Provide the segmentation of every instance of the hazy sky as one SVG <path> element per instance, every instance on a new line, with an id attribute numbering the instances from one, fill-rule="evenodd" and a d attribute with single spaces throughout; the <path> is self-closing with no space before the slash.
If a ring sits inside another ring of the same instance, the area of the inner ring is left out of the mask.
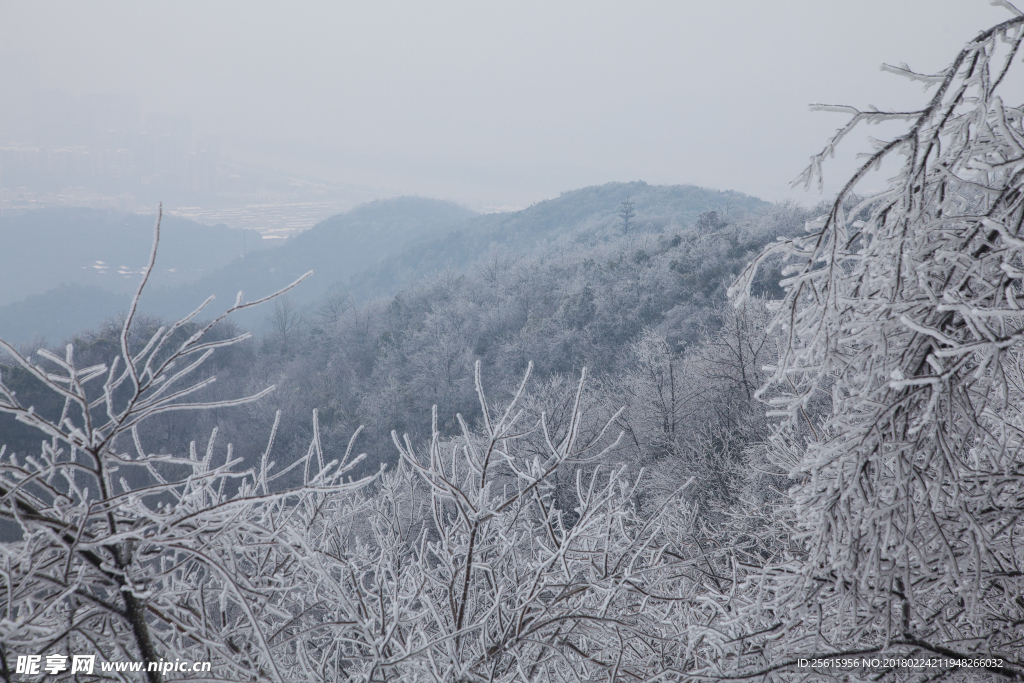
<path id="1" fill-rule="evenodd" d="M 906 107 L 925 101 L 922 86 L 879 71 L 879 64 L 907 62 L 917 70 L 941 70 L 969 37 L 1011 15 L 983 0 L 716 0 L 664 2 L 449 2 L 109 2 L 6 1 L 0 4 L 0 73 L 2 134 L 24 129 L 32 88 L 129 94 L 138 97 L 142 110 L 190 115 L 194 132 L 220 135 L 226 154 L 338 181 L 473 203 L 523 205 L 586 185 L 641 179 L 651 183 L 690 183 L 777 199 L 791 196 L 787 185 L 844 119 L 841 115 L 808 112 L 809 102 Z M 830 170 L 834 181 L 849 171 L 849 160 L 840 159 Z"/>

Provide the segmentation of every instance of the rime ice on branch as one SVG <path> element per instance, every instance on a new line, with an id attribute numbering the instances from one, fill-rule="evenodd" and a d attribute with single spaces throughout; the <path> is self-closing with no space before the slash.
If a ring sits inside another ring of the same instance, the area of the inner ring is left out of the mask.
<path id="1" fill-rule="evenodd" d="M 808 184 L 821 176 L 821 163 L 852 128 L 867 123 L 904 120 L 907 132 L 880 144 L 839 193 L 828 214 L 808 227 L 808 236 L 782 242 L 764 252 L 787 254 L 786 294 L 773 323 L 786 340 L 770 384 L 775 412 L 789 420 L 776 437 L 798 463 L 791 475 L 798 484 L 790 491 L 802 552 L 753 582 L 751 590 L 770 591 L 771 619 L 763 609 L 742 611 L 736 632 L 766 631 L 742 639 L 731 675 L 786 668 L 798 657 L 848 653 L 1003 659 L 987 673 L 1024 681 L 1024 561 L 1019 540 L 1024 528 L 1024 291 L 1024 191 L 1024 89 L 1019 66 L 1024 16 L 1017 16 L 980 34 L 938 75 L 915 74 L 905 67 L 891 70 L 927 84 L 933 96 L 922 110 L 906 112 L 848 110 L 853 116 L 799 179 Z M 860 199 L 853 195 L 864 175 L 896 155 L 903 157 L 901 169 L 885 191 Z M 804 424 L 815 433 L 805 447 L 785 438 L 786 430 L 807 419 L 804 407 L 823 393 L 831 398 L 831 411 L 822 424 Z M 733 290 L 741 294 L 757 266 L 756 262 Z"/>
<path id="2" fill-rule="evenodd" d="M 23 403 L 0 376 L 0 410 L 45 434 L 40 453 L 19 453 L 0 448 L 0 517 L 16 526 L 20 539 L 0 544 L 0 593 L 4 594 L 0 625 L 0 656 L 54 652 L 94 654 L 105 660 L 155 661 L 183 657 L 215 663 L 219 675 L 229 678 L 254 676 L 282 679 L 276 668 L 274 633 L 290 618 L 284 608 L 288 573 L 283 567 L 269 568 L 262 563 L 268 546 L 290 547 L 295 535 L 283 522 L 293 514 L 294 502 L 327 491 L 335 493 L 361 485 L 345 478 L 354 463 L 350 448 L 340 460 L 324 463 L 314 416 L 314 440 L 309 452 L 292 465 L 306 468 L 306 483 L 295 490 L 276 487 L 268 450 L 259 469 L 243 470 L 230 445 L 224 450 L 215 449 L 215 429 L 204 451 L 192 446 L 188 455 L 166 455 L 147 450 L 138 427 L 148 418 L 171 411 L 214 409 L 252 403 L 274 387 L 237 399 L 201 402 L 191 399 L 216 378 L 192 379 L 215 351 L 249 338 L 211 339 L 209 332 L 229 314 L 272 299 L 274 295 L 244 304 L 241 292 L 227 312 L 205 324 L 194 322 L 213 297 L 181 320 L 136 343 L 133 326 L 140 297 L 155 263 L 160 234 L 159 215 L 148 265 L 126 315 L 112 363 L 78 368 L 72 344 L 62 357 L 40 348 L 41 365 L 34 363 L 4 341 L 0 345 L 18 372 L 60 397 L 64 405 L 58 416 L 46 415 Z M 147 671 L 150 682 L 161 680 L 160 672 Z"/>

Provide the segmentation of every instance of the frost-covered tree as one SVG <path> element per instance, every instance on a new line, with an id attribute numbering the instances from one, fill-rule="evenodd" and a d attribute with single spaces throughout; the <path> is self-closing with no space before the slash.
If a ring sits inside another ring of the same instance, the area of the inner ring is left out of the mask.
<path id="1" fill-rule="evenodd" d="M 205 401 L 194 399 L 215 377 L 196 378 L 203 363 L 217 350 L 241 342 L 248 334 L 225 338 L 209 334 L 225 316 L 271 298 L 243 303 L 241 293 L 225 314 L 205 324 L 192 324 L 210 300 L 182 319 L 139 340 L 133 330 L 138 302 L 155 262 L 161 225 L 158 217 L 149 264 L 122 325 L 113 362 L 81 368 L 70 343 L 62 356 L 40 348 L 37 364 L 1 340 L 0 347 L 12 364 L 6 366 L 59 398 L 57 411 L 38 410 L 0 376 L 0 410 L 41 433 L 41 450 L 21 453 L 0 446 L 0 518 L 15 537 L 0 545 L 0 676 L 11 681 L 10 659 L 17 654 L 94 654 L 102 660 L 156 662 L 178 658 L 213 662 L 219 678 L 283 680 L 282 656 L 294 651 L 287 629 L 297 602 L 291 565 L 268 563 L 269 549 L 282 558 L 300 541 L 286 523 L 299 503 L 327 491 L 334 494 L 356 485 L 346 478 L 351 455 L 325 462 L 314 421 L 314 440 L 307 454 L 274 471 L 269 445 L 258 468 L 245 469 L 231 447 L 216 449 L 216 429 L 203 449 L 193 442 L 188 454 L 170 453 L 140 437 L 140 425 L 161 414 L 238 406 L 258 400 L 274 387 L 233 400 Z M 303 473 L 303 484 L 291 490 L 279 486 L 278 477 L 297 467 Z M 151 683 L 161 680 L 161 671 L 146 671 Z"/>
<path id="2" fill-rule="evenodd" d="M 776 435 L 777 456 L 794 461 L 791 517 L 799 547 L 761 569 L 750 586 L 758 602 L 734 613 L 735 642 L 723 664 L 733 676 L 793 671 L 797 658 L 843 654 L 983 659 L 984 668 L 861 670 L 865 677 L 934 679 L 937 675 L 992 675 L 1024 681 L 1024 425 L 1021 414 L 1021 361 L 1024 350 L 1024 190 L 1024 82 L 1017 64 L 1024 32 L 1024 14 L 979 33 L 944 71 L 929 76 L 904 67 L 889 69 L 926 85 L 933 94 L 924 108 L 903 113 L 824 106 L 853 115 L 801 178 L 809 183 L 821 176 L 821 163 L 850 130 L 865 123 L 906 122 L 905 132 L 879 145 L 841 190 L 827 215 L 809 225 L 808 235 L 779 243 L 764 254 L 787 254 L 786 295 L 774 320 L 786 341 L 769 383 L 776 411 L 809 432 L 805 444 L 783 430 Z M 898 173 L 885 190 L 850 202 L 867 173 L 895 157 L 902 157 Z M 824 420 L 813 419 L 806 407 L 824 396 L 832 403 Z"/>
<path id="3" fill-rule="evenodd" d="M 755 395 L 766 378 L 764 366 L 777 356 L 778 335 L 769 334 L 766 329 L 769 316 L 764 298 L 750 297 L 741 308 L 724 303 L 712 312 L 699 344 L 673 344 L 655 328 L 647 328 L 631 346 L 623 364 L 605 381 L 608 405 L 618 402 L 626 407 L 620 420 L 627 436 L 623 450 L 629 458 L 652 470 L 653 475 L 644 495 L 652 503 L 693 476 L 696 482 L 687 489 L 688 498 L 701 505 L 701 517 L 713 509 L 738 505 L 744 484 L 745 454 L 748 449 L 764 442 L 770 430 L 764 405 Z"/>
<path id="4" fill-rule="evenodd" d="M 626 199 L 621 203 L 619 213 L 622 223 L 622 230 L 623 234 L 629 234 L 632 222 L 636 215 L 634 208 L 634 202 L 632 202 L 629 194 L 628 193 Z"/>
<path id="5" fill-rule="evenodd" d="M 62 357 L 40 348 L 40 365 L 3 343 L 10 361 L 0 382 L 0 409 L 44 435 L 41 452 L 0 451 L 0 518 L 16 527 L 17 537 L 0 545 L 0 676 L 12 681 L 10 657 L 30 653 L 96 654 L 104 661 L 211 661 L 217 680 L 332 681 L 574 680 L 671 679 L 690 671 L 708 649 L 692 629 L 713 620 L 717 607 L 700 597 L 707 584 L 723 589 L 721 554 L 707 553 L 696 538 L 693 508 L 671 495 L 654 511 L 640 505 L 643 474 L 607 456 L 620 440 L 608 432 L 615 421 L 586 418 L 582 382 L 566 401 L 559 381 L 534 396 L 526 393 L 528 375 L 503 407 L 485 399 L 477 361 L 473 384 L 480 417 L 475 428 L 456 413 L 457 435 L 442 436 L 436 408 L 426 442 L 393 436 L 401 462 L 371 489 L 352 479 L 352 446 L 333 460 L 325 454 L 315 411 L 312 440 L 304 456 L 277 467 L 271 455 L 280 415 L 261 458 L 237 457 L 232 448 L 218 449 L 215 432 L 205 446 L 178 455 L 148 444 L 142 424 L 158 415 L 252 403 L 267 391 L 225 402 L 196 399 L 215 377 L 198 373 L 213 352 L 246 338 L 210 336 L 219 320 L 192 326 L 206 304 L 179 322 L 142 336 L 134 333 L 138 300 L 155 260 L 159 221 L 150 264 L 122 325 L 112 362 L 80 368 L 71 344 Z M 39 411 L 5 381 L 14 369 L 61 399 Z M 423 376 L 447 382 L 446 357 L 437 354 Z M 425 328 L 437 338 L 460 317 L 450 311 Z M 145 669 L 151 683 L 163 680 L 161 671 Z M 246 307 L 240 296 L 229 312 Z"/>
<path id="6" fill-rule="evenodd" d="M 402 465 L 382 479 L 378 491 L 360 501 L 354 498 L 312 524 L 309 557 L 320 569 L 310 576 L 309 592 L 329 596 L 338 609 L 328 616 L 313 615 L 308 628 L 318 646 L 309 660 L 308 680 L 509 681 L 613 680 L 672 676 L 693 666 L 694 654 L 687 629 L 694 612 L 691 601 L 700 583 L 700 553 L 677 542 L 693 521 L 688 508 L 675 499 L 674 513 L 643 517 L 634 501 L 643 480 L 604 459 L 618 441 L 604 429 L 586 438 L 583 428 L 583 380 L 573 396 L 567 422 L 556 429 L 544 412 L 534 421 L 522 407 L 527 378 L 505 407 L 495 407 L 484 396 L 477 362 L 475 383 L 482 415 L 478 431 L 460 421 L 462 436 L 445 440 L 438 432 L 436 410 L 431 438 L 422 448 L 394 434 Z M 573 472 L 571 503 L 559 495 L 554 476 Z"/>

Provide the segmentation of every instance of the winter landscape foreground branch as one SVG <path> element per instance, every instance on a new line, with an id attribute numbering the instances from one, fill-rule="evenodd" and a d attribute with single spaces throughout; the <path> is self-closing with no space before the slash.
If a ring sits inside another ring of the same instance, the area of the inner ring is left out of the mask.
<path id="1" fill-rule="evenodd" d="M 1019 48 L 1024 37 L 1024 17 L 1019 15 L 978 35 L 942 73 L 924 79 L 935 90 L 925 109 L 897 114 L 857 112 L 838 140 L 853 126 L 879 118 L 908 120 L 908 132 L 880 145 L 844 187 L 829 211 L 802 236 L 769 249 L 791 260 L 773 325 L 786 340 L 764 393 L 785 423 L 773 436 L 774 456 L 798 483 L 786 493 L 796 549 L 748 576 L 744 583 L 750 599 L 733 626 L 738 637 L 757 622 L 778 624 L 772 631 L 744 637 L 725 676 L 803 676 L 793 660 L 858 654 L 992 662 L 987 666 L 842 672 L 841 679 L 891 677 L 917 681 L 945 677 L 1024 679 L 1024 555 L 1019 541 L 1024 521 L 1024 321 L 1021 302 L 1024 255 L 1024 144 L 1024 103 L 1003 101 L 1002 93 L 1020 94 Z M 858 199 L 852 194 L 869 172 L 894 155 L 902 155 L 902 168 L 886 190 Z M 831 406 L 804 443 L 790 435 L 807 418 L 803 408 L 822 396 Z M 832 142 L 802 177 L 810 182 L 832 150 Z"/>

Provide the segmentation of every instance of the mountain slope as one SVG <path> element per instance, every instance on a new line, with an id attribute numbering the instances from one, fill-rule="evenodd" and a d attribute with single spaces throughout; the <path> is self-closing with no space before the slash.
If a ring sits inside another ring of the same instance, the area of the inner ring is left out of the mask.
<path id="1" fill-rule="evenodd" d="M 451 202 L 413 197 L 402 198 L 374 201 L 323 221 L 277 248 L 247 255 L 245 259 L 236 259 L 222 269 L 186 286 L 151 291 L 144 301 L 145 307 L 165 315 L 179 315 L 211 294 L 216 294 L 219 304 L 211 310 L 220 310 L 233 302 L 238 291 L 243 290 L 247 300 L 259 298 L 287 285 L 309 270 L 316 271 L 313 276 L 289 295 L 297 302 L 310 302 L 320 297 L 334 281 L 344 280 L 393 253 L 402 246 L 423 239 L 429 239 L 450 231 L 477 214 Z M 265 316 L 267 311 L 258 311 L 239 321 L 249 325 Z"/>
<path id="2" fill-rule="evenodd" d="M 450 202 L 412 197 L 375 201 L 326 220 L 278 247 L 250 252 L 240 259 L 241 233 L 221 227 L 207 227 L 172 217 L 165 218 L 156 275 L 141 303 L 144 312 L 168 318 L 183 316 L 211 294 L 217 296 L 208 313 L 218 312 L 231 304 L 240 289 L 248 300 L 267 295 L 312 269 L 316 273 L 288 295 L 295 306 L 311 305 L 330 290 L 363 301 L 391 295 L 413 281 L 448 268 L 461 273 L 492 251 L 521 255 L 578 248 L 618 240 L 622 234 L 621 203 L 628 198 L 634 203 L 633 234 L 659 234 L 695 225 L 700 215 L 713 210 L 734 218 L 762 210 L 768 203 L 740 193 L 687 186 L 656 186 L 635 182 L 606 184 L 572 191 L 517 212 L 480 215 Z M 153 218 L 84 209 L 42 210 L 2 222 L 0 264 L 6 298 L 1 304 L 37 294 L 33 300 L 0 307 L 0 334 L 19 344 L 40 333 L 53 342 L 83 327 L 93 325 L 126 307 L 148 252 Z M 261 328 L 270 312 L 265 306 L 235 318 L 238 325 Z"/>
<path id="3" fill-rule="evenodd" d="M 55 343 L 67 338 L 75 331 L 96 327 L 101 321 L 116 315 L 127 306 L 130 300 L 130 295 L 112 292 L 104 288 L 91 285 L 63 284 L 56 288 L 0 307 L 0 338 L 17 345 L 28 342 L 34 338 L 43 338 L 49 343 Z"/>
<path id="4" fill-rule="evenodd" d="M 558 198 L 542 201 L 522 211 L 480 215 L 442 236 L 418 241 L 365 270 L 347 282 L 339 282 L 335 287 L 363 301 L 392 294 L 409 282 L 446 268 L 461 271 L 492 250 L 523 254 L 549 249 L 573 248 L 577 245 L 591 245 L 618 239 L 622 234 L 621 207 L 627 196 L 633 204 L 636 215 L 630 233 L 660 233 L 694 225 L 702 213 L 716 211 L 733 219 L 765 209 L 769 204 L 757 198 L 731 191 L 718 191 L 692 186 L 655 186 L 639 181 L 630 183 L 610 183 L 564 193 Z"/>

